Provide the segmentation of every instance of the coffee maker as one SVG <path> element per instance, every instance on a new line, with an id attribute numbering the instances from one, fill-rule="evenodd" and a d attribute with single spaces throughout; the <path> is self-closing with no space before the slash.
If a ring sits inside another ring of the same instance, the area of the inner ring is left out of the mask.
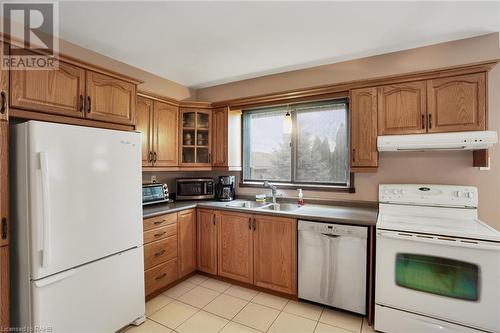
<path id="1" fill-rule="evenodd" d="M 217 189 L 216 193 L 217 195 L 217 199 L 220 201 L 230 201 L 234 200 L 235 196 L 235 176 L 219 176 L 218 179 L 216 187 Z"/>

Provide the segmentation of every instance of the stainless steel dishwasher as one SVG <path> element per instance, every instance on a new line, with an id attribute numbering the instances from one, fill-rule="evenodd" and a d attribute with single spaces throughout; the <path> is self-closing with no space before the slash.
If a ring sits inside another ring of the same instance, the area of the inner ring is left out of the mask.
<path id="1" fill-rule="evenodd" d="M 367 242 L 367 227 L 345 225 L 298 220 L 298 297 L 303 299 L 362 314 L 366 314 Z"/>

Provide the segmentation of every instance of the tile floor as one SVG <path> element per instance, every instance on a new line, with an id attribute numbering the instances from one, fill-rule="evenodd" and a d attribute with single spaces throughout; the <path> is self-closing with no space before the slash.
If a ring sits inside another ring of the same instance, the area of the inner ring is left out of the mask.
<path id="1" fill-rule="evenodd" d="M 217 332 L 226 333 L 250 333 L 254 332 L 287 333 L 367 333 L 374 332 L 362 317 L 314 305 L 304 302 L 298 302 L 234 285 L 200 275 L 195 275 L 146 303 L 146 311 L 147 319 L 145 323 L 137 327 L 131 327 L 126 330 L 127 333 L 168 333 L 172 332 L 187 333 L 213 333 Z"/>

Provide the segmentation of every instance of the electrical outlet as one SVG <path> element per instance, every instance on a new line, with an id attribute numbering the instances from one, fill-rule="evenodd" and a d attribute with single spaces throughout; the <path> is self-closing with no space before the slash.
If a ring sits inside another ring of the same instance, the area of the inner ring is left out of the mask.
<path id="1" fill-rule="evenodd" d="M 156 175 L 152 175 L 151 178 L 151 183 L 156 183 L 157 182 L 157 178 Z"/>

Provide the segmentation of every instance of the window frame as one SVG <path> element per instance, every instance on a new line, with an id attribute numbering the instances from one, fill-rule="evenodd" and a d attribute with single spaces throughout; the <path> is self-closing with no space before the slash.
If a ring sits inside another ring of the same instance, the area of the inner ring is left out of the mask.
<path id="1" fill-rule="evenodd" d="M 268 180 L 279 188 L 288 189 L 298 189 L 298 188 L 322 191 L 330 191 L 355 193 L 354 182 L 354 174 L 351 170 L 350 165 L 350 108 L 349 97 L 342 97 L 325 100 L 318 100 L 304 101 L 287 104 L 275 104 L 257 108 L 242 110 L 242 166 L 240 187 L 263 187 L 264 180 L 245 179 L 245 175 L 248 171 L 249 166 L 248 162 L 250 151 L 249 146 L 245 144 L 250 141 L 250 136 L 247 118 L 249 114 L 253 114 L 261 112 L 269 112 L 274 109 L 278 110 L 281 109 L 285 110 L 289 108 L 292 119 L 293 129 L 291 135 L 291 164 L 290 168 L 291 176 L 291 181 Z M 347 142 L 346 152 L 347 170 L 347 183 L 309 182 L 297 181 L 296 179 L 298 148 L 297 142 L 298 138 L 297 123 L 297 115 L 300 111 L 294 111 L 294 106 L 310 104 L 315 103 L 340 103 L 345 103 L 346 107 L 345 122 L 346 120 Z"/>

